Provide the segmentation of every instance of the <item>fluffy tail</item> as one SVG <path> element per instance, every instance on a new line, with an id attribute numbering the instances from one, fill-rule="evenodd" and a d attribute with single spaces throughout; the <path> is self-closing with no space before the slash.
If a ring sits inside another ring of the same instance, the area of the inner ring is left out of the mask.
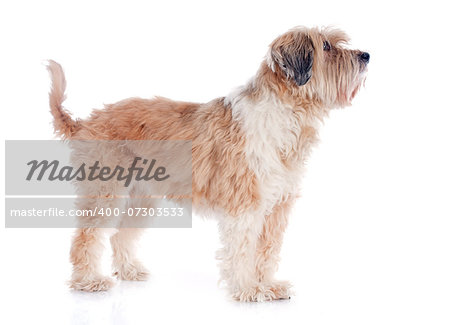
<path id="1" fill-rule="evenodd" d="M 63 108 L 62 104 L 66 97 L 65 98 L 66 81 L 62 67 L 56 62 L 49 59 L 47 67 L 52 81 L 52 85 L 49 97 L 50 111 L 54 118 L 53 124 L 56 135 L 57 134 L 63 138 L 70 138 L 80 129 L 80 121 L 72 119 L 70 113 Z"/>

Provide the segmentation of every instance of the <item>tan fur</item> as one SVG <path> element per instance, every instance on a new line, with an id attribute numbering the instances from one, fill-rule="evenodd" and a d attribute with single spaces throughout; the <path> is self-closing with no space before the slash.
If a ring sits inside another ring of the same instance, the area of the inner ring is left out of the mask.
<path id="1" fill-rule="evenodd" d="M 112 236 L 110 240 L 113 252 L 113 274 L 122 280 L 129 280 L 142 281 L 148 279 L 149 273 L 146 268 L 142 265 L 135 255 L 135 247 L 136 241 L 142 232 L 142 229 L 136 228 L 121 228 L 117 233 Z"/>
<path id="2" fill-rule="evenodd" d="M 331 108 L 349 105 L 364 80 L 367 62 L 360 61 L 363 52 L 344 48 L 349 38 L 339 30 L 298 27 L 282 35 L 271 43 L 267 57 L 252 80 L 233 95 L 216 99 L 204 104 L 181 102 L 159 97 L 152 99 L 131 98 L 107 106 L 102 110 L 94 110 L 87 120 L 73 120 L 63 106 L 65 81 L 61 66 L 53 61 L 48 62 L 53 83 L 50 99 L 55 131 L 65 139 L 86 140 L 192 140 L 192 201 L 195 208 L 207 208 L 220 214 L 219 223 L 223 247 L 217 256 L 221 262 L 221 274 L 234 298 L 243 301 L 256 301 L 288 298 L 290 284 L 274 280 L 283 235 L 296 194 L 297 177 L 303 173 L 303 164 L 318 136 L 318 127 Z M 114 282 L 98 274 L 98 261 L 101 250 L 101 238 L 104 231 L 99 228 L 77 229 L 70 254 L 74 270 L 71 284 L 73 288 L 89 291 L 107 290 Z M 135 257 L 133 247 L 138 230 L 120 229 L 111 239 L 114 255 L 113 267 L 116 276 L 125 280 L 144 280 L 148 273 Z M 119 194 L 113 187 L 103 191 L 95 191 L 96 195 L 112 199 L 103 204 L 117 204 L 113 199 Z M 99 204 L 97 197 L 91 197 L 92 187 L 80 192 L 90 198 L 85 205 Z M 323 50 L 324 42 L 330 43 L 330 50 Z M 103 225 L 106 220 L 99 220 L 99 225 Z"/>
<path id="3" fill-rule="evenodd" d="M 51 112 L 54 117 L 53 123 L 55 132 L 62 137 L 70 138 L 75 132 L 79 130 L 79 126 L 78 121 L 71 120 L 70 113 L 63 109 L 62 104 L 65 99 L 66 80 L 61 66 L 54 61 L 50 60 L 49 62 L 48 69 L 51 75 L 52 79 L 52 86 L 51 91 L 49 94 L 49 101 Z"/>
<path id="4" fill-rule="evenodd" d="M 237 122 L 232 120 L 231 110 L 223 104 L 223 97 L 206 104 L 201 104 L 178 102 L 159 97 L 151 100 L 136 98 L 127 99 L 118 103 L 106 106 L 105 110 L 95 110 L 89 120 L 79 122 L 80 127 L 75 134 L 67 133 L 65 138 L 87 140 L 192 140 L 192 163 L 193 167 L 192 180 L 193 203 L 199 203 L 205 199 L 211 207 L 223 209 L 231 214 L 236 215 L 255 204 L 258 198 L 255 178 L 252 172 L 247 168 L 243 150 L 245 138 L 241 131 Z M 229 191 L 219 191 L 223 188 L 231 189 Z M 240 182 L 231 182 L 238 179 Z"/>
<path id="5" fill-rule="evenodd" d="M 257 255 L 257 267 L 258 277 L 260 282 L 271 281 L 276 271 L 278 260 L 278 256 L 281 249 L 283 234 L 288 223 L 288 216 L 294 202 L 293 198 L 289 197 L 284 202 L 279 204 L 273 209 L 272 213 L 266 216 L 262 232 L 259 239 Z"/>

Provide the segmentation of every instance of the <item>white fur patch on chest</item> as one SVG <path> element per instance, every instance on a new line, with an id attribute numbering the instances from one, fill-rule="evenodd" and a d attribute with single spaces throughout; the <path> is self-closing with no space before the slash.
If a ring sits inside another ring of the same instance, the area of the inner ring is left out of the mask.
<path id="1" fill-rule="evenodd" d="M 255 101 L 243 95 L 242 90 L 237 90 L 235 94 L 230 94 L 225 101 L 232 106 L 233 118 L 239 122 L 246 137 L 246 154 L 250 168 L 255 174 L 258 180 L 261 202 L 262 213 L 269 214 L 274 206 L 286 199 L 287 195 L 297 195 L 300 176 L 303 168 L 303 158 L 293 167 L 289 167 L 284 163 L 282 158 L 294 150 L 298 150 L 298 145 L 302 128 L 301 114 L 295 113 L 293 107 L 283 104 L 274 94 L 265 94 L 260 100 Z"/>

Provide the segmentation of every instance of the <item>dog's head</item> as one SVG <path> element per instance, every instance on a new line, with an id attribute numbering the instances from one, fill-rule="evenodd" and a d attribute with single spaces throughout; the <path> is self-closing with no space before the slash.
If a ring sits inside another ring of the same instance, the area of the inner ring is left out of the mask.
<path id="1" fill-rule="evenodd" d="M 271 43 L 267 59 L 267 63 L 271 70 L 293 95 L 297 94 L 301 97 L 319 101 L 326 107 L 340 107 L 349 105 L 364 81 L 370 56 L 369 53 L 358 50 L 352 50 L 345 47 L 349 40 L 348 36 L 342 31 L 328 28 L 320 30 L 316 28 L 310 29 L 302 27 L 297 27 L 280 36 Z"/>

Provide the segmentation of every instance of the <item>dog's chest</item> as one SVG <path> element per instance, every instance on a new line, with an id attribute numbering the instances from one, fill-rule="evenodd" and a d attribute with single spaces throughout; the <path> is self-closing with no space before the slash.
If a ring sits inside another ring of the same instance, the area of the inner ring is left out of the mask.
<path id="1" fill-rule="evenodd" d="M 308 125 L 303 116 L 289 107 L 269 98 L 265 101 L 251 102 L 244 99 L 233 105 L 233 116 L 239 121 L 246 136 L 246 155 L 250 169 L 254 172 L 257 178 L 261 201 L 261 209 L 266 213 L 270 212 L 274 206 L 284 200 L 287 196 L 297 194 L 300 178 L 303 171 L 303 164 L 314 139 L 308 140 L 309 134 L 314 138 L 316 134 L 310 130 L 315 130 L 316 125 Z"/>

